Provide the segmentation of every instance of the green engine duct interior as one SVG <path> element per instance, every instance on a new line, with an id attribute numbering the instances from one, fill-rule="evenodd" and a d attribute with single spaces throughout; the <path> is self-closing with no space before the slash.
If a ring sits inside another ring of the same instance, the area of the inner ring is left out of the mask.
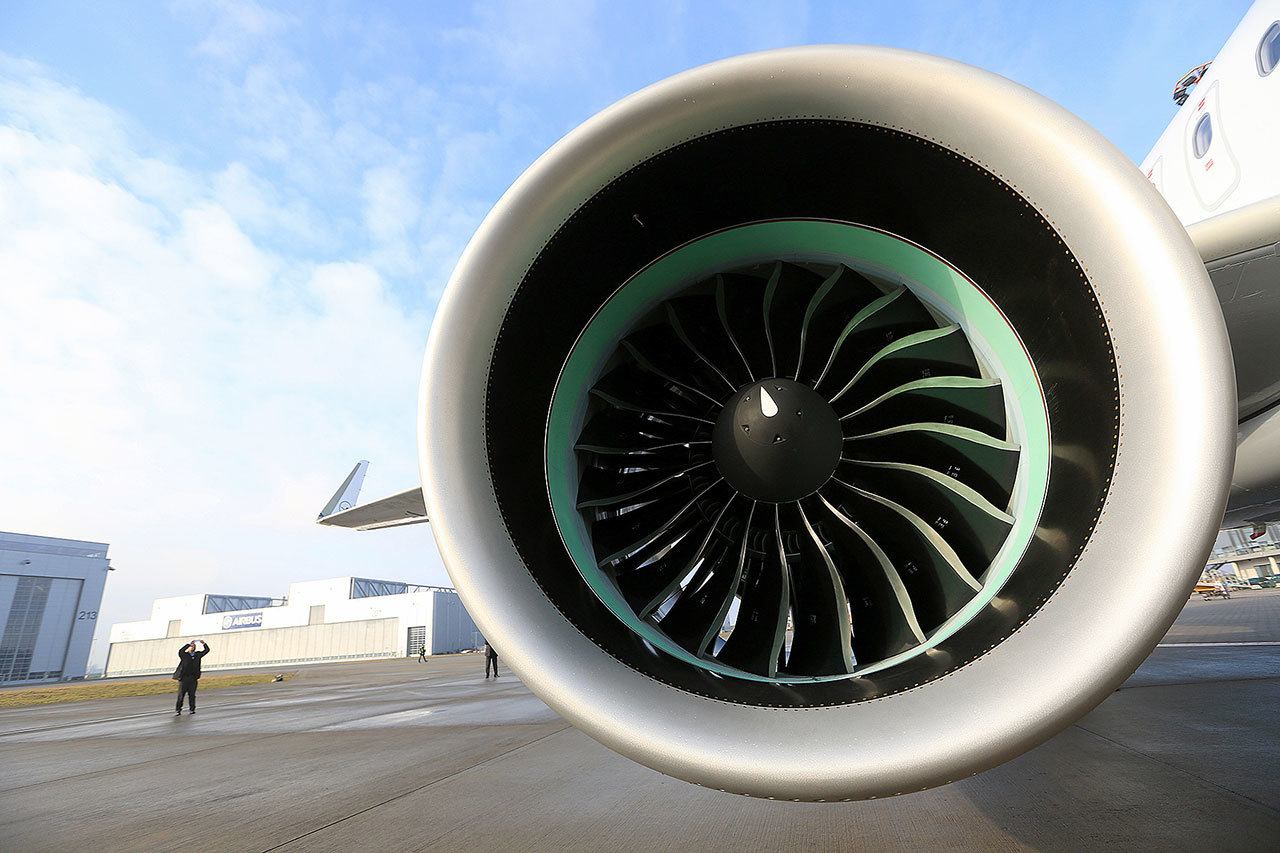
<path id="1" fill-rule="evenodd" d="M 941 643 L 990 603 L 1021 559 L 1036 525 L 1046 491 L 1050 440 L 1044 397 L 1035 371 L 1015 330 L 982 290 L 946 262 L 913 243 L 868 227 L 821 220 L 778 220 L 740 226 L 693 241 L 652 262 L 621 286 L 585 327 L 566 360 L 554 393 L 546 427 L 546 481 L 558 532 L 584 582 L 628 629 L 667 654 L 722 676 L 780 682 L 848 678 L 890 667 Z M 810 429 L 818 416 L 838 421 L 843 446 L 835 463 L 785 464 L 830 452 L 830 428 Z M 777 489 L 730 470 L 729 456 L 746 454 L 748 467 L 780 481 Z"/>

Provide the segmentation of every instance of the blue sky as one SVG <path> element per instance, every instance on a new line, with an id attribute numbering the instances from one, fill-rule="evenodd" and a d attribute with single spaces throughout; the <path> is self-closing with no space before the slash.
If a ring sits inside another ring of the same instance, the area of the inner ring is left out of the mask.
<path id="1" fill-rule="evenodd" d="M 941 54 L 996 71 L 1059 101 L 1139 161 L 1175 113 L 1169 92 L 1180 73 L 1213 57 L 1249 5 L 1245 2 L 1044 3 L 954 2 L 768 3 L 689 2 L 405 3 L 103 2 L 10 2 L 0 5 L 0 464 L 0 529 L 109 541 L 115 563 L 99 624 L 146 617 L 153 596 L 207 591 L 280 596 L 289 581 L 347 574 L 447 583 L 427 528 L 354 535 L 314 527 L 314 515 L 357 458 L 372 459 L 368 495 L 397 491 L 415 480 L 414 421 L 421 354 L 439 292 L 472 230 L 515 177 L 556 139 L 611 101 L 680 70 L 741 52 L 806 43 L 873 43 Z"/>

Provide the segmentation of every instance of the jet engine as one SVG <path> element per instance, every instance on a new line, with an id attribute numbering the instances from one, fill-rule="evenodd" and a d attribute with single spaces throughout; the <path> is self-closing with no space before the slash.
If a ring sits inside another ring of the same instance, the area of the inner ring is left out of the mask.
<path id="1" fill-rule="evenodd" d="M 424 501 L 449 572 L 476 623 L 532 691 L 583 732 L 638 762 L 702 786 L 767 798 L 832 801 L 892 796 L 958 780 L 1016 756 L 1069 725 L 1117 687 L 1151 651 L 1189 597 L 1222 519 L 1235 448 L 1236 394 L 1226 329 L 1202 261 L 1174 214 L 1129 160 L 1078 118 L 1012 81 L 951 61 L 890 49 L 832 46 L 778 50 L 721 61 L 662 81 L 610 107 L 560 140 L 513 185 L 470 241 L 439 307 L 424 367 L 419 435 Z"/>

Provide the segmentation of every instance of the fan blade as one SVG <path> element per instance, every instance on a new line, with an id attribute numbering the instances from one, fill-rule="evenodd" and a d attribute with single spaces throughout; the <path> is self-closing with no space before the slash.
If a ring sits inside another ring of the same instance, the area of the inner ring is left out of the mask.
<path id="1" fill-rule="evenodd" d="M 628 360 L 616 366 L 598 380 L 593 389 L 598 397 L 624 400 L 651 412 L 675 412 L 713 420 L 721 407 L 719 402 L 682 384 L 665 378 L 655 371 L 646 369 L 635 360 Z"/>
<path id="2" fill-rule="evenodd" d="M 740 358 L 752 382 L 772 376 L 772 361 L 769 352 L 762 308 L 766 282 L 753 275 L 737 273 L 716 276 L 716 304 L 719 317 L 726 334 Z"/>
<path id="3" fill-rule="evenodd" d="M 786 668 L 787 673 L 802 675 L 819 675 L 854 671 L 850 609 L 843 581 L 832 559 L 799 503 L 778 508 L 780 521 L 786 517 L 788 529 L 797 531 L 798 554 L 789 563 L 791 586 L 793 637 Z"/>
<path id="4" fill-rule="evenodd" d="M 799 382 L 806 365 L 812 363 L 812 373 L 824 365 L 823 356 L 837 350 L 837 340 L 850 319 L 873 302 L 886 294 L 867 278 L 843 265 L 836 268 L 814 294 L 804 313 L 800 336 L 800 351 L 794 376 Z"/>
<path id="5" fill-rule="evenodd" d="M 665 369 L 644 353 L 640 347 L 630 340 L 623 340 L 622 347 L 640 368 L 693 395 L 697 395 L 718 409 L 722 404 L 722 400 L 705 390 L 707 383 L 706 379 L 691 378 L 688 382 L 675 377 L 673 370 Z M 664 330 L 674 340 L 678 340 L 668 326 Z"/>
<path id="6" fill-rule="evenodd" d="M 776 519 L 770 518 L 768 525 L 758 524 L 751 529 L 752 543 L 743 576 L 741 598 L 736 625 L 717 656 L 719 661 L 751 673 L 768 677 L 776 676 L 785 638 L 789 608 L 789 593 L 781 547 L 776 528 Z"/>
<path id="7" fill-rule="evenodd" d="M 732 392 L 745 383 L 739 379 L 743 369 L 726 357 L 724 352 L 732 350 L 731 344 L 725 340 L 723 328 L 718 321 L 708 319 L 705 303 L 711 298 L 704 296 L 689 296 L 668 302 L 665 306 L 668 324 L 684 346 Z M 716 318 L 713 307 L 710 317 Z"/>
<path id="8" fill-rule="evenodd" d="M 922 627 L 928 632 L 962 607 L 981 587 L 948 542 L 916 514 L 902 505 L 834 477 L 832 483 L 848 492 L 843 498 L 831 500 L 842 512 L 872 534 L 897 568 L 909 591 Z"/>
<path id="9" fill-rule="evenodd" d="M 854 482 L 909 509 L 923 518 L 951 545 L 974 577 L 981 577 L 994 559 L 1014 523 L 1013 518 L 997 508 L 971 488 L 944 474 L 918 466 L 889 462 L 854 462 L 853 467 L 858 473 Z"/>
<path id="10" fill-rule="evenodd" d="M 632 411 L 657 418 L 664 421 L 669 421 L 673 419 L 680 419 L 693 421 L 708 425 L 714 425 L 714 421 L 707 418 L 676 411 L 651 409 L 643 404 L 619 397 L 599 388 L 599 386 L 591 389 L 590 394 L 606 404 L 615 408 Z"/>
<path id="11" fill-rule="evenodd" d="M 699 518 L 689 529 L 686 535 L 658 560 L 637 566 L 634 570 L 618 574 L 619 585 L 627 599 L 641 618 L 646 618 L 678 589 L 681 581 L 693 571 L 703 559 L 726 514 L 738 498 L 732 494 L 710 519 Z"/>
<path id="12" fill-rule="evenodd" d="M 820 389 L 826 381 L 834 382 L 863 365 L 869 355 L 888 343 L 918 332 L 936 328 L 936 324 L 930 314 L 906 288 L 900 287 L 879 298 L 857 312 L 847 323 L 837 338 L 818 378 L 814 383 L 815 389 Z"/>
<path id="13" fill-rule="evenodd" d="M 794 264 L 779 262 L 774 265 L 766 286 L 763 307 L 765 333 L 771 360 L 771 378 L 791 373 L 791 365 L 798 363 L 806 309 L 824 280 L 820 276 Z"/>
<path id="14" fill-rule="evenodd" d="M 667 494 L 687 492 L 689 487 L 684 479 L 697 470 L 713 464 L 710 459 L 676 471 L 637 469 L 635 473 L 621 474 L 600 467 L 589 467 L 580 482 L 577 509 L 611 506 L 623 503 L 641 503 L 659 498 Z"/>
<path id="15" fill-rule="evenodd" d="M 744 548 L 753 506 L 748 513 L 747 524 L 740 530 L 725 530 L 715 543 L 704 552 L 702 563 L 673 606 L 659 622 L 663 631 L 685 649 L 697 655 L 703 655 L 720 629 L 742 578 Z"/>
<path id="16" fill-rule="evenodd" d="M 600 517 L 592 523 L 591 534 L 598 563 L 602 566 L 612 563 L 649 545 L 669 532 L 685 514 L 695 510 L 724 480 L 716 479 L 705 485 L 690 483 L 694 493 L 682 501 L 678 496 L 671 496 L 642 505 L 625 513 Z"/>
<path id="17" fill-rule="evenodd" d="M 884 393 L 841 418 L 853 429 L 868 432 L 920 421 L 936 422 L 974 429 L 1001 440 L 1006 436 L 1005 404 L 1001 385 L 997 380 L 947 376 L 911 381 Z"/>
<path id="18" fill-rule="evenodd" d="M 696 439 L 698 440 L 657 443 L 639 446 L 610 446 L 579 441 L 575 446 L 575 450 L 607 456 L 651 456 L 665 464 L 678 465 L 680 461 L 688 461 L 692 451 L 710 452 L 711 439 Z"/>
<path id="19" fill-rule="evenodd" d="M 860 661 L 881 660 L 911 648 L 925 639 L 909 593 L 897 569 L 888 555 L 865 530 L 820 494 L 817 503 L 835 522 L 820 528 L 830 536 L 827 547 L 846 580 L 853 622 L 853 640 L 855 653 Z"/>
<path id="20" fill-rule="evenodd" d="M 874 399 L 877 395 L 907 382 L 941 375 L 979 377 L 980 372 L 966 338 L 958 326 L 951 326 L 919 332 L 895 340 L 882 348 L 869 358 L 840 391 L 831 398 L 832 405 L 860 383 L 860 400 Z"/>
<path id="21" fill-rule="evenodd" d="M 972 488 L 997 507 L 1008 507 L 1018 467 L 1019 451 L 1018 446 L 972 429 L 948 424 L 923 422 L 903 425 L 845 438 L 846 455 L 858 460 L 902 462 L 938 471 Z"/>
<path id="22" fill-rule="evenodd" d="M 710 432 L 703 423 L 686 419 L 662 419 L 647 413 L 607 406 L 597 401 L 595 409 L 589 416 L 577 443 L 589 447 L 628 447 L 667 446 L 704 439 L 709 440 Z"/>

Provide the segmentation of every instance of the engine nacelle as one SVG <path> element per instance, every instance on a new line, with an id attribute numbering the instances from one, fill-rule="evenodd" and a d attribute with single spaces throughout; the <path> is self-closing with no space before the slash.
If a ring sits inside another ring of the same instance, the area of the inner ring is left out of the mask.
<path id="1" fill-rule="evenodd" d="M 612 106 L 562 139 L 515 183 L 473 237 L 440 304 L 424 369 L 420 452 L 426 506 L 449 572 L 477 624 L 531 689 L 574 725 L 613 749 L 663 772 L 712 788 L 779 799 L 834 800 L 894 795 L 960 779 L 1020 754 L 1086 713 L 1136 668 L 1172 623 L 1200 572 L 1221 518 L 1232 467 L 1236 405 L 1229 342 L 1204 266 L 1182 226 L 1135 166 L 1083 122 L 1011 81 L 950 61 L 885 48 L 815 47 L 764 52 L 716 63 L 670 78 Z"/>

